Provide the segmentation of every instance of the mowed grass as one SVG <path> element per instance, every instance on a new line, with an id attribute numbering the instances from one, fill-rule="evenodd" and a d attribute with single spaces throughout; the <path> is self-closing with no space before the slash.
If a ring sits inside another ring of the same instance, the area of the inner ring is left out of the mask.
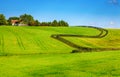
<path id="1" fill-rule="evenodd" d="M 57 28 L 53 27 L 0 27 L 0 54 L 17 54 L 19 55 L 9 56 L 0 56 L 0 77 L 119 77 L 120 75 L 120 51 L 113 51 L 85 53 L 79 53 L 73 54 L 69 53 L 74 49 L 65 44 L 54 39 L 50 37 L 52 33 L 53 34 L 72 34 L 91 35 L 95 35 L 99 33 L 99 31 L 92 29 L 80 27 L 68 27 L 70 28 L 64 27 Z M 102 49 L 102 45 L 106 47 L 120 47 L 119 42 L 120 33 L 119 29 L 109 29 L 109 35 L 104 38 L 99 39 L 77 38 L 65 38 L 77 44 L 84 46 L 97 47 L 101 47 Z M 87 42 L 85 43 L 81 43 L 81 39 L 83 42 Z M 21 55 L 23 54 L 31 54 L 29 55 Z M 101 42 L 97 44 L 96 42 Z M 34 53 L 38 53 L 39 54 L 34 54 Z M 112 43 L 114 44 L 109 44 Z"/>
<path id="2" fill-rule="evenodd" d="M 1 53 L 0 52 L 1 56 L 3 54 L 25 54 L 42 53 L 70 53 L 73 48 L 72 48 L 67 45 L 52 38 L 51 37 L 52 34 L 76 34 L 91 35 L 95 35 L 99 33 L 100 32 L 94 29 L 85 28 L 79 27 L 81 28 L 77 27 L 69 27 L 71 28 L 63 27 L 58 28 L 54 27 L 0 27 L 0 34 L 1 32 L 0 37 L 1 43 L 0 47 Z M 95 33 L 91 33 L 91 31 L 93 32 Z"/>
<path id="3" fill-rule="evenodd" d="M 67 39 L 65 36 L 65 40 L 66 39 L 78 45 L 86 47 L 97 48 L 120 48 L 120 29 L 108 29 L 109 32 L 108 35 L 103 38 L 81 38 L 73 37 L 75 38 L 71 37 L 67 37 Z M 95 33 L 93 32 L 95 31 L 91 32 L 91 33 Z"/>

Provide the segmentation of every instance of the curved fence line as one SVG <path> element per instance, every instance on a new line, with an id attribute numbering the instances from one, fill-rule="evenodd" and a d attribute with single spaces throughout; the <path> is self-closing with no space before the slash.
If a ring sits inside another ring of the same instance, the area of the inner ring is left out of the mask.
<path id="1" fill-rule="evenodd" d="M 108 33 L 108 30 L 101 28 L 90 26 L 79 26 L 82 27 L 89 28 L 98 29 L 96 30 L 100 31 L 100 33 L 96 35 L 92 36 L 87 35 L 83 35 L 69 34 L 52 34 L 51 37 L 62 42 L 71 47 L 75 48 L 75 50 L 71 50 L 73 51 L 70 53 L 84 52 L 101 51 L 102 51 L 106 50 L 104 51 L 109 50 L 120 50 L 120 48 L 92 48 L 80 46 L 74 43 L 73 43 L 70 41 L 62 37 L 72 37 L 87 38 L 101 38 L 105 37 Z M 25 53 L 21 54 L 13 53 L 2 53 L 4 54 L 0 54 L 1 58 L 3 56 L 18 56 L 33 55 L 46 54 L 48 53 Z M 21 40 L 20 36 L 16 33 L 13 33 L 15 32 L 7 28 L 7 30 L 15 35 L 18 40 L 20 44 L 21 49 L 25 49 L 25 48 Z M 4 51 L 4 40 L 3 35 L 1 38 L 2 42 L 1 40 L 2 43 L 0 44 L 3 44 L 3 49 L 2 47 L 3 50 L 1 51 Z M 67 54 L 65 53 L 58 53 L 61 54 Z M 38 39 L 37 41 L 39 41 Z"/>
<path id="2" fill-rule="evenodd" d="M 73 37 L 86 38 L 101 38 L 105 37 L 108 33 L 108 30 L 102 28 L 90 26 L 80 26 L 78 27 L 92 28 L 96 29 L 101 32 L 97 35 L 91 36 L 87 35 L 83 35 L 69 34 L 55 34 L 51 35 L 51 37 L 60 41 L 70 46 L 71 47 L 75 48 L 77 50 L 72 50 L 72 52 L 70 53 L 83 52 L 87 52 L 98 51 L 111 50 L 120 50 L 120 48 L 96 48 L 84 47 L 76 44 L 62 37 Z"/>

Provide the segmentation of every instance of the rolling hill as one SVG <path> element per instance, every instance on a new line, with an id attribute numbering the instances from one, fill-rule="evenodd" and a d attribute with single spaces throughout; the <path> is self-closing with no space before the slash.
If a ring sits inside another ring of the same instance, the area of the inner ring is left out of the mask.
<path id="1" fill-rule="evenodd" d="M 94 36 L 99 34 L 101 32 L 93 28 L 79 27 L 62 27 L 58 28 L 54 27 L 0 27 L 0 46 L 0 51 L 1 55 L 4 54 L 28 54 L 51 53 L 69 53 L 71 52 L 73 48 L 67 45 L 66 44 L 54 39 L 50 37 L 53 34 L 66 34 L 85 35 Z M 63 37 L 66 39 L 78 45 L 86 47 L 95 48 L 120 48 L 119 36 L 120 34 L 119 30 L 109 29 L 109 32 L 107 36 L 102 38 L 89 38 L 71 37 Z"/>
<path id="2" fill-rule="evenodd" d="M 0 77 L 115 77 L 120 76 L 120 61 L 119 63 L 120 57 L 120 50 L 112 50 L 111 48 L 115 48 L 119 49 L 120 47 L 120 29 L 107 29 L 109 33 L 108 34 L 108 35 L 102 38 L 89 38 L 69 37 L 62 37 L 77 45 L 90 48 L 110 48 L 109 52 L 96 52 L 94 49 L 93 52 L 87 53 L 76 53 L 72 54 L 71 52 L 76 48 L 74 48 L 62 42 L 51 37 L 51 35 L 56 34 L 67 34 L 65 35 L 74 34 L 79 35 L 94 36 L 100 34 L 100 31 L 97 30 L 93 28 L 77 27 L 19 27 L 1 26 L 0 29 Z M 101 51 L 107 51 L 103 50 Z"/>

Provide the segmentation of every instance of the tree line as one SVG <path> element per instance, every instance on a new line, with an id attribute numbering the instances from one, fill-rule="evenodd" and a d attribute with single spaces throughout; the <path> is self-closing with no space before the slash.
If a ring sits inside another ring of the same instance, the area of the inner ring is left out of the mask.
<path id="1" fill-rule="evenodd" d="M 28 14 L 24 14 L 19 16 L 20 17 L 14 17 L 16 16 L 12 17 L 9 17 L 7 20 L 6 17 L 5 18 L 4 14 L 0 14 L 0 25 L 12 25 L 11 20 L 18 20 L 22 22 L 20 23 L 27 24 L 29 26 L 56 26 L 54 27 L 61 26 L 69 26 L 69 25 L 66 21 L 62 20 L 58 21 L 56 20 L 51 21 L 53 22 L 40 22 L 37 20 L 35 20 L 33 16 Z"/>

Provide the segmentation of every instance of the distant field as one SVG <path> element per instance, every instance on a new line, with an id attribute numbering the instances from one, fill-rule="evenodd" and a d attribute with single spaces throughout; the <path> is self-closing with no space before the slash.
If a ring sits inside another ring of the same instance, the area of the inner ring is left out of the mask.
<path id="1" fill-rule="evenodd" d="M 119 63 L 120 57 L 120 52 L 119 50 L 115 51 L 103 52 L 81 53 L 79 53 L 71 54 L 71 52 L 74 48 L 71 47 L 57 40 L 50 37 L 53 34 L 72 34 L 87 35 L 91 35 L 91 36 L 99 34 L 99 31 L 95 29 L 80 27 L 29 27 L 19 27 L 1 26 L 0 29 L 0 77 L 116 77 L 120 76 L 120 61 Z M 118 29 L 108 29 L 109 33 L 106 37 L 102 38 L 80 38 L 74 37 L 76 38 L 69 37 L 65 37 L 65 39 L 69 39 L 68 40 L 81 46 L 89 47 L 94 48 L 105 48 L 103 47 L 110 48 L 120 48 L 120 30 Z M 16 54 L 12 56 L 9 55 L 12 54 Z M 2 55 L 6 55 L 7 56 L 2 56 Z"/>

